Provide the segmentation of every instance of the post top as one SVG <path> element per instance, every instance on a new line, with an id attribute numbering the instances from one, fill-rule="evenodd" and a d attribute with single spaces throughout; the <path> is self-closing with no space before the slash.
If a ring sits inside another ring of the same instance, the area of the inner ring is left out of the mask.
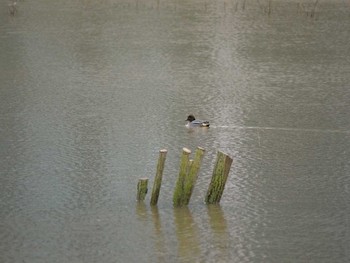
<path id="1" fill-rule="evenodd" d="M 183 151 L 184 153 L 189 154 L 191 153 L 191 150 L 185 147 L 184 146 Z"/>

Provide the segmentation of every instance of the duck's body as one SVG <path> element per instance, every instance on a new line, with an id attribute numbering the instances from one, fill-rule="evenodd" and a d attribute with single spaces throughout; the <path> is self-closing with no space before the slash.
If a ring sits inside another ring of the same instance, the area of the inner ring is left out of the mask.
<path id="1" fill-rule="evenodd" d="M 186 120 L 187 122 L 186 126 L 191 128 L 198 127 L 208 127 L 210 126 L 209 121 L 198 120 L 197 121 L 193 115 L 189 115 Z"/>

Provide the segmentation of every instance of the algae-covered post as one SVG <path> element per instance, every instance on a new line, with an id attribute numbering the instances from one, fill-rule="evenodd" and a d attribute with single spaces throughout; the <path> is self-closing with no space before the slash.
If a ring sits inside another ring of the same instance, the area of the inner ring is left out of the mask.
<path id="1" fill-rule="evenodd" d="M 216 162 L 213 173 L 210 185 L 209 186 L 205 200 L 206 204 L 212 204 L 219 203 L 224 190 L 225 185 L 230 169 L 233 160 L 227 155 L 219 151 L 218 150 Z"/>
<path id="2" fill-rule="evenodd" d="M 137 201 L 142 201 L 144 200 L 148 190 L 148 178 L 140 178 L 138 182 L 137 189 Z"/>
<path id="3" fill-rule="evenodd" d="M 180 165 L 180 169 L 179 173 L 174 192 L 173 199 L 173 205 L 176 206 L 181 206 L 182 204 L 182 199 L 184 192 L 184 182 L 187 174 L 189 162 L 189 156 L 191 152 L 189 149 L 185 148 L 183 148 L 183 150 Z"/>
<path id="4" fill-rule="evenodd" d="M 184 188 L 183 201 L 182 201 L 184 205 L 188 205 L 194 188 L 194 186 L 197 180 L 200 167 L 203 157 L 205 151 L 204 148 L 198 147 L 197 148 L 194 159 L 193 161 L 189 167 L 188 174 L 185 179 L 184 184 Z"/>
<path id="5" fill-rule="evenodd" d="M 159 151 L 159 157 L 158 161 L 156 174 L 153 186 L 151 199 L 150 204 L 151 205 L 156 205 L 158 201 L 160 190 L 163 174 L 164 167 L 167 153 L 167 149 L 163 149 Z"/>

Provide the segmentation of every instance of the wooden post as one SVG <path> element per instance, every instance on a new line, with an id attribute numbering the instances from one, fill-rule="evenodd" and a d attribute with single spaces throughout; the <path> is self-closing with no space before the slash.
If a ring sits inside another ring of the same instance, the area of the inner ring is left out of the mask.
<path id="1" fill-rule="evenodd" d="M 142 201 L 144 200 L 148 190 L 148 178 L 140 178 L 138 182 L 137 189 L 137 201 Z"/>
<path id="2" fill-rule="evenodd" d="M 217 157 L 217 158 L 212 177 L 211 182 L 209 186 L 205 200 L 206 204 L 212 204 L 219 203 L 224 190 L 225 185 L 230 169 L 233 160 L 227 155 L 219 151 L 218 150 Z"/>
<path id="3" fill-rule="evenodd" d="M 182 158 L 181 159 L 180 166 L 180 170 L 175 188 L 173 198 L 173 205 L 176 206 L 181 206 L 182 204 L 182 199 L 184 192 L 184 184 L 185 178 L 187 174 L 189 162 L 189 155 L 191 152 L 189 149 L 185 148 L 183 148 Z"/>
<path id="4" fill-rule="evenodd" d="M 185 179 L 184 186 L 183 203 L 184 205 L 188 205 L 197 179 L 202 159 L 205 151 L 204 148 L 198 147 L 196 151 L 195 157 L 193 162 L 190 165 L 188 174 Z"/>
<path id="5" fill-rule="evenodd" d="M 193 159 L 189 159 L 188 165 L 187 168 L 187 173 L 188 175 L 190 171 L 194 161 Z"/>
<path id="6" fill-rule="evenodd" d="M 166 158 L 167 150 L 165 149 L 163 149 L 159 151 L 159 157 L 158 161 L 156 174 L 153 186 L 151 199 L 150 204 L 151 205 L 157 205 L 158 200 L 159 196 L 162 179 L 163 173 Z"/>
<path id="7" fill-rule="evenodd" d="M 14 16 L 17 12 L 17 2 L 15 1 L 11 2 L 13 3 L 8 4 L 9 11 L 10 15 Z"/>

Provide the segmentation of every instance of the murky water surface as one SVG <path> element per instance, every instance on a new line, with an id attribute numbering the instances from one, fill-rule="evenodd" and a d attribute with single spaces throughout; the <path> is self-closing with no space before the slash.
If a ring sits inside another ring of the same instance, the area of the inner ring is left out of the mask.
<path id="1" fill-rule="evenodd" d="M 92 1 L 86 0 L 32 1 L 18 1 L 18 12 L 13 18 L 8 14 L 7 3 L 1 3 L 0 11 L 0 262 L 260 262 L 350 262 L 350 160 L 350 45 L 350 1 L 288 1 L 233 1 L 165 0 L 126 1 L 110 0 Z M 198 145 L 207 149 L 189 208 L 172 208 L 172 195 L 178 172 L 181 149 L 187 147 L 194 151 Z M 203 203 L 218 150 L 228 153 L 234 160 L 220 206 L 208 206 Z M 148 195 L 144 204 L 136 204 L 136 185 L 140 177 L 149 177 L 152 187 L 159 150 L 165 148 L 168 152 L 159 203 L 156 208 L 150 208 Z M 210 129 L 189 130 L 184 127 L 186 117 L 190 112 L 211 122 Z"/>

